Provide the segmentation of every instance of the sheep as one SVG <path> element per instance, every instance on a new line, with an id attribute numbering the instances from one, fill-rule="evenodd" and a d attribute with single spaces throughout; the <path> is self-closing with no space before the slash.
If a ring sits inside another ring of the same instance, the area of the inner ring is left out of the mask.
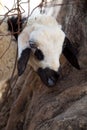
<path id="1" fill-rule="evenodd" d="M 23 30 L 18 37 L 18 75 L 21 76 L 24 72 L 26 68 L 29 59 L 29 64 L 33 69 L 39 76 L 45 85 L 49 87 L 55 86 L 55 85 L 57 82 L 58 78 L 60 75 L 60 55 L 63 54 L 66 58 L 75 68 L 79 70 L 80 68 L 78 61 L 76 56 L 75 49 L 72 45 L 70 41 L 62 30 L 61 25 L 58 24 L 56 20 L 56 19 L 51 16 L 45 15 L 39 15 L 35 17 L 30 17 L 28 21 L 27 25 Z"/>

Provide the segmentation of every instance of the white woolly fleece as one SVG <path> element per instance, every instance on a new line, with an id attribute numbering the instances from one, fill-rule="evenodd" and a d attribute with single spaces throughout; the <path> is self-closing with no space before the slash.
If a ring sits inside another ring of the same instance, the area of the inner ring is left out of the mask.
<path id="1" fill-rule="evenodd" d="M 33 67 L 35 71 L 40 67 L 44 68 L 49 67 L 49 68 L 54 70 L 57 71 L 60 65 L 59 60 L 62 50 L 62 48 L 65 36 L 64 32 L 61 29 L 61 27 L 53 17 L 45 15 L 40 15 L 42 16 L 39 16 L 32 18 L 29 19 L 27 26 L 22 32 L 19 36 L 18 39 L 18 56 L 20 59 L 22 51 L 25 49 L 30 47 L 29 45 L 29 41 L 34 41 L 32 42 L 36 43 L 37 47 L 43 52 L 44 56 L 44 60 L 42 61 L 38 61 L 33 55 L 32 53 L 29 61 L 29 64 Z"/>

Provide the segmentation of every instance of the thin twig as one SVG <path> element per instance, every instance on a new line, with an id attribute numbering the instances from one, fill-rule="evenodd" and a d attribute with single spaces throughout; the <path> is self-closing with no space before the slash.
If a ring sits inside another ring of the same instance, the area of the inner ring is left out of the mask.
<path id="1" fill-rule="evenodd" d="M 12 35 L 11 38 L 10 42 L 8 46 L 1 56 L 0 57 L 1 60 L 2 58 L 6 53 L 10 47 L 11 45 L 12 39 Z"/>

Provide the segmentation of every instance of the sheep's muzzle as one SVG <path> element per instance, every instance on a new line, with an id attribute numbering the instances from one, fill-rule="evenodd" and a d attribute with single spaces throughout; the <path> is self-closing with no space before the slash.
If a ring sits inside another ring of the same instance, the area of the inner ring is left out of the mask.
<path id="1" fill-rule="evenodd" d="M 59 76 L 58 72 L 55 71 L 49 68 L 44 68 L 46 69 L 39 68 L 37 72 L 44 84 L 49 87 L 55 86 L 57 82 Z"/>

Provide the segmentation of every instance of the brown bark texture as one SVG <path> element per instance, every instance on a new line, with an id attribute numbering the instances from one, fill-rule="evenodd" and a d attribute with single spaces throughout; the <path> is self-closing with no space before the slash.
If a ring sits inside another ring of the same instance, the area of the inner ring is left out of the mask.
<path id="1" fill-rule="evenodd" d="M 78 57 L 79 63 L 81 67 L 81 70 L 77 70 L 70 65 L 66 59 L 62 56 L 61 57 L 61 62 L 62 72 L 61 77 L 58 81 L 56 86 L 52 88 L 48 88 L 42 83 L 40 79 L 35 72 L 33 72 L 32 68 L 28 66 L 27 67 L 26 72 L 19 78 L 18 79 L 16 85 L 14 85 L 16 80 L 16 74 L 12 81 L 10 86 L 10 81 L 11 80 L 7 80 L 8 74 L 5 81 L 0 82 L 0 130 L 87 130 L 87 68 L 87 34 L 87 0 L 73 0 L 74 4 L 68 4 L 72 2 L 73 1 L 65 0 L 64 0 L 63 4 L 61 8 L 60 12 L 57 17 L 58 22 L 62 24 L 64 30 L 68 38 L 72 41 L 73 45 L 77 48 L 78 52 Z M 10 53 L 12 57 L 13 52 L 13 50 L 11 54 L 10 50 L 8 54 L 7 53 L 7 58 L 4 58 L 4 62 L 8 57 L 9 53 Z M 8 69 L 9 71 L 9 76 L 11 72 L 9 68 L 6 63 L 5 65 L 7 70 Z M 14 45 L 16 51 L 16 47 L 15 43 L 12 43 L 14 51 Z M 13 59 L 11 56 L 12 61 L 11 61 L 13 65 Z M 15 51 L 14 53 L 14 58 L 15 56 Z M 4 76 L 6 76 L 5 73 Z M 9 78 L 10 79 L 10 75 Z"/>

